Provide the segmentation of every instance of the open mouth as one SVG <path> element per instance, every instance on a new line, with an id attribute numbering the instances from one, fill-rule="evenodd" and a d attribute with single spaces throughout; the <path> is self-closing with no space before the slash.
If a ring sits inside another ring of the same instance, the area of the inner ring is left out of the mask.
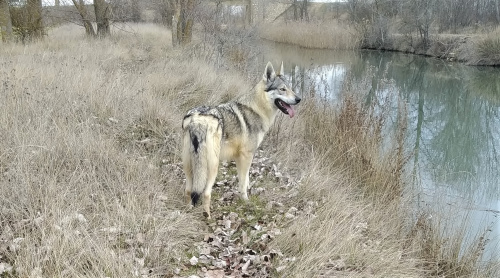
<path id="1" fill-rule="evenodd" d="M 285 114 L 289 115 L 291 119 L 294 116 L 295 112 L 293 108 L 287 103 L 283 101 L 280 99 L 276 99 L 275 101 L 275 105 Z"/>

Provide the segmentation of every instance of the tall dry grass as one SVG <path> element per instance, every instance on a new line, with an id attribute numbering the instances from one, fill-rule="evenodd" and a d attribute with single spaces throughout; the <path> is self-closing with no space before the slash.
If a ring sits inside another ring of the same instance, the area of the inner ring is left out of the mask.
<path id="1" fill-rule="evenodd" d="M 289 22 L 270 23 L 262 24 L 258 29 L 258 33 L 261 38 L 282 43 L 287 43 L 309 48 L 347 50 L 358 49 L 360 46 L 361 38 L 357 31 L 351 26 L 347 24 L 335 21 L 315 22 L 301 22 L 287 21 Z"/>
<path id="2" fill-rule="evenodd" d="M 280 145 L 277 149 L 286 149 L 282 156 L 278 155 L 282 161 L 287 160 L 299 167 L 303 177 L 300 192 L 295 202 L 300 205 L 305 200 L 320 204 L 315 215 L 303 215 L 284 230 L 282 235 L 276 239 L 275 245 L 291 256 L 297 259 L 279 275 L 283 277 L 333 277 L 337 276 L 360 277 L 420 277 L 424 271 L 416 265 L 421 259 L 403 248 L 406 221 L 410 218 L 408 200 L 403 198 L 404 182 L 403 168 L 407 154 L 402 154 L 402 142 L 401 133 L 405 133 L 404 126 L 405 118 L 401 117 L 399 134 L 395 134 L 394 143 L 386 148 L 382 133 L 388 113 L 384 110 L 388 108 L 365 105 L 361 98 L 369 89 L 372 77 L 368 76 L 358 84 L 346 81 L 341 104 L 332 104 L 331 100 L 315 97 L 314 88 L 300 105 L 297 119 L 291 124 L 286 118 L 281 124 L 281 137 L 275 142 Z M 311 161 L 309 165 L 302 161 Z M 294 146 L 286 151 L 289 145 Z"/>
<path id="3" fill-rule="evenodd" d="M 474 50 L 475 55 L 472 55 L 473 62 L 476 64 L 485 65 L 498 65 L 500 62 L 500 28 L 498 27 L 491 31 L 479 36 L 474 44 L 473 44 L 475 51 Z"/>
<path id="4" fill-rule="evenodd" d="M 14 266 L 11 275 L 15 277 L 130 277 L 144 274 L 161 276 L 171 274 L 201 231 L 202 219 L 196 214 L 184 211 L 182 172 L 178 165 L 180 123 L 184 112 L 201 98 L 216 102 L 233 95 L 243 86 L 241 81 L 215 72 L 206 64 L 184 59 L 170 45 L 170 34 L 162 28 L 151 25 L 128 26 L 126 31 L 116 30 L 109 40 L 88 40 L 78 26 L 65 26 L 53 30 L 46 40 L 26 45 L 14 44 L 1 45 L 0 56 L 2 88 L 0 96 L 0 238 L 0 262 Z"/>
<path id="5" fill-rule="evenodd" d="M 220 103 L 252 88 L 241 75 L 224 70 L 215 71 L 214 67 L 170 46 L 170 32 L 154 25 L 128 25 L 122 30 L 115 30 L 107 40 L 87 40 L 82 29 L 75 26 L 65 26 L 52 30 L 46 40 L 27 45 L 7 44 L 0 49 L 1 78 L 0 113 L 0 262 L 14 267 L 7 275 L 17 277 L 168 277 L 184 264 L 206 226 L 199 211 L 185 211 L 182 196 L 184 176 L 179 164 L 180 123 L 185 111 L 195 105 Z M 346 96 L 340 109 L 330 106 L 327 101 L 305 96 L 294 119 L 279 117 L 270 135 L 265 139 L 267 152 L 296 174 L 301 181 L 298 196 L 282 199 L 292 206 L 305 206 L 309 201 L 316 205 L 315 214 L 305 214 L 280 228 L 283 234 L 275 239 L 275 244 L 288 256 L 297 258 L 276 277 L 307 277 L 330 276 L 418 277 L 431 273 L 424 263 L 429 260 L 438 263 L 436 257 L 418 255 L 424 249 L 417 237 L 411 237 L 412 226 L 405 200 L 400 197 L 402 186 L 400 167 L 405 161 L 397 143 L 385 157 L 380 148 L 380 130 L 383 124 L 383 115 L 360 105 L 356 95 L 370 79 L 357 86 L 346 87 Z"/>

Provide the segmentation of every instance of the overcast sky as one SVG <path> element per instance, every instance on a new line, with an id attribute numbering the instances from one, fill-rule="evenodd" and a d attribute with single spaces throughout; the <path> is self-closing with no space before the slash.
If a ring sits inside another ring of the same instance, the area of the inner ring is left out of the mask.
<path id="1" fill-rule="evenodd" d="M 42 4 L 45 6 L 53 6 L 55 2 L 54 0 L 42 0 Z M 60 0 L 60 4 L 63 5 L 71 5 L 73 4 L 71 0 Z M 89 4 L 94 2 L 92 1 L 94 0 L 85 0 L 85 2 Z"/>
<path id="2" fill-rule="evenodd" d="M 346 0 L 308 0 L 311 2 L 344 2 L 348 0 Z M 55 2 L 54 0 L 42 0 L 43 5 L 48 6 L 53 6 Z M 63 5 L 72 5 L 72 1 L 70 0 L 60 0 L 60 4 Z M 90 4 L 93 3 L 93 0 L 85 0 L 85 2 Z M 140 0 L 136 0 L 138 1 Z"/>

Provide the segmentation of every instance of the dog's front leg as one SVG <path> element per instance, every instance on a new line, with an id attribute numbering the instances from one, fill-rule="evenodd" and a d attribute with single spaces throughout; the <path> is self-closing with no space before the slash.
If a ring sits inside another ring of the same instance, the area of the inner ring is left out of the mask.
<path id="1" fill-rule="evenodd" d="M 253 157 L 253 153 L 249 152 L 241 152 L 238 158 L 235 160 L 237 168 L 239 183 L 239 191 L 240 195 L 243 200 L 248 200 L 248 196 L 247 191 L 249 184 L 249 171 Z"/>

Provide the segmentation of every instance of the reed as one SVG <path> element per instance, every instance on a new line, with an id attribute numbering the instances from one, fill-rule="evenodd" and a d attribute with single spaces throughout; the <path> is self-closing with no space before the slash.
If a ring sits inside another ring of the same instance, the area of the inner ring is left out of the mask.
<path id="1" fill-rule="evenodd" d="M 283 23 L 279 23 L 261 25 L 257 32 L 261 38 L 282 43 L 292 44 L 307 48 L 330 49 L 347 50 L 358 49 L 360 46 L 360 40 L 361 38 L 354 28 L 347 24 L 327 21 L 327 22 L 289 22 Z"/>

